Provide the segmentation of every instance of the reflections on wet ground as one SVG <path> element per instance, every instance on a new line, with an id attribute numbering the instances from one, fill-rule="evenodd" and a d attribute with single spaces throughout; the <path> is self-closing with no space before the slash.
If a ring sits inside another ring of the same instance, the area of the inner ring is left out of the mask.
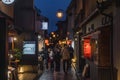
<path id="1" fill-rule="evenodd" d="M 54 71 L 48 70 L 43 73 L 39 79 L 40 80 L 77 80 L 77 78 L 73 69 L 71 69 L 71 71 L 70 69 L 68 73 L 64 73 L 63 71 L 58 72 Z"/>

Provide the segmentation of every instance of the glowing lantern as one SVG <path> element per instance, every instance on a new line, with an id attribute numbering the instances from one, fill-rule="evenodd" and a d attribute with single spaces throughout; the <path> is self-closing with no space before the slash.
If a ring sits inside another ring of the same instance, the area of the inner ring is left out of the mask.
<path id="1" fill-rule="evenodd" d="M 49 42 L 46 38 L 45 43 L 46 44 L 50 43 Z"/>
<path id="2" fill-rule="evenodd" d="M 84 57 L 87 58 L 91 58 L 91 50 L 90 39 L 84 39 Z"/>
<path id="3" fill-rule="evenodd" d="M 56 15 L 58 18 L 62 18 L 63 16 L 63 10 L 59 9 L 56 14 Z"/>
<path id="4" fill-rule="evenodd" d="M 67 44 L 69 45 L 73 42 L 71 40 L 67 40 Z"/>

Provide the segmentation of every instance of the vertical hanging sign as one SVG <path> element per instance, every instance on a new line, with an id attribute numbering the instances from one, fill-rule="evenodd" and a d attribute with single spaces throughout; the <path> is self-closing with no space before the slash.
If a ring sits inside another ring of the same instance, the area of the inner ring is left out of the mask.
<path id="1" fill-rule="evenodd" d="M 84 46 L 83 44 L 84 52 L 84 57 L 87 58 L 91 58 L 91 50 L 90 39 L 84 39 Z"/>

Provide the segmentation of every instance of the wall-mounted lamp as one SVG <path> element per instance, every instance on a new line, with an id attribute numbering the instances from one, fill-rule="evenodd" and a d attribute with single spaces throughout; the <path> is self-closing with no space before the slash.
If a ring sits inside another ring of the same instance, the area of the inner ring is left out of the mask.
<path id="1" fill-rule="evenodd" d="M 77 41 L 79 39 L 76 38 L 73 40 Z"/>
<path id="2" fill-rule="evenodd" d="M 12 37 L 12 50 L 14 50 L 15 45 L 15 41 L 18 39 L 16 37 Z"/>
<path id="3" fill-rule="evenodd" d="M 41 35 L 38 35 L 38 39 L 41 39 Z"/>
<path id="4" fill-rule="evenodd" d="M 16 41 L 17 39 L 18 38 L 14 37 L 13 40 Z"/>

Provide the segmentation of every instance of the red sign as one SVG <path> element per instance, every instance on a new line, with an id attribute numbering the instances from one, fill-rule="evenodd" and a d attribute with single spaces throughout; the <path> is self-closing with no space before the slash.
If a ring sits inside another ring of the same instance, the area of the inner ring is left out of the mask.
<path id="1" fill-rule="evenodd" d="M 87 58 L 91 58 L 91 50 L 90 39 L 84 39 L 84 57 Z"/>

